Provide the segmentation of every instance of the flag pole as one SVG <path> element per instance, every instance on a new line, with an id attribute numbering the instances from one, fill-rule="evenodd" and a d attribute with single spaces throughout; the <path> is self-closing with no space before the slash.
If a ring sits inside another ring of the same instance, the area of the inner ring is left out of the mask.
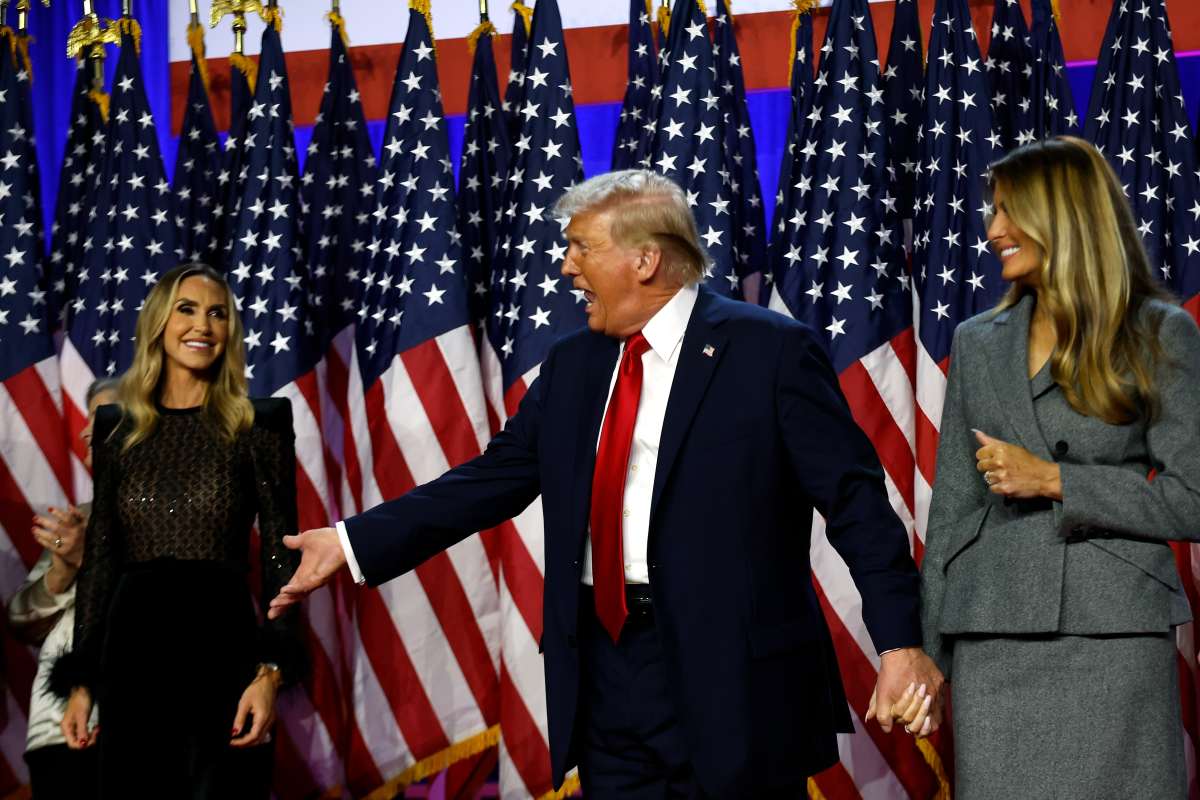
<path id="1" fill-rule="evenodd" d="M 3 27 L 7 25 L 7 17 L 9 2 L 9 0 L 0 0 L 0 27 Z"/>
<path id="2" fill-rule="evenodd" d="M 479 0 L 479 6 L 480 22 L 484 23 L 489 21 L 488 10 L 488 0 Z"/>

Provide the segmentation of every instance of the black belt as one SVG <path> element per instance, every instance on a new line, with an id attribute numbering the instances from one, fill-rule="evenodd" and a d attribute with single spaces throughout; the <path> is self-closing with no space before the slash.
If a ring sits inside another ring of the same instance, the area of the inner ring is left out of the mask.
<path id="1" fill-rule="evenodd" d="M 625 627 L 644 627 L 653 625 L 654 619 L 654 606 L 651 588 L 648 584 L 625 584 L 625 598 L 628 615 L 625 623 Z M 583 602 L 591 614 L 595 614 L 594 586 L 583 584 Z"/>

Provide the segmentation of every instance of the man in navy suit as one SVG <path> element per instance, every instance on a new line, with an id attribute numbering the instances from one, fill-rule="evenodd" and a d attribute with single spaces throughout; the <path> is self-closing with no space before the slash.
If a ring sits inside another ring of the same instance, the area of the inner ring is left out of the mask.
<path id="1" fill-rule="evenodd" d="M 810 519 L 814 508 L 826 518 L 827 537 L 846 562 L 863 600 L 863 617 L 881 662 L 872 711 L 886 730 L 908 707 L 915 685 L 937 694 L 942 675 L 920 649 L 918 578 L 904 529 L 889 505 L 879 462 L 868 439 L 855 424 L 819 340 L 800 322 L 699 288 L 706 261 L 686 198 L 676 184 L 651 172 L 630 170 L 598 176 L 566 192 L 556 210 L 570 219 L 563 272 L 587 299 L 588 329 L 565 337 L 552 348 L 518 410 L 481 456 L 406 494 L 328 528 L 306 532 L 287 541 L 303 553 L 298 572 L 273 603 L 275 614 L 349 566 L 356 579 L 374 586 L 393 578 L 466 537 L 516 516 L 540 494 L 545 521 L 544 652 L 551 761 L 555 785 L 578 763 L 586 798 L 770 798 L 804 796 L 806 778 L 838 761 L 835 732 L 853 730 L 831 642 L 809 575 Z"/>

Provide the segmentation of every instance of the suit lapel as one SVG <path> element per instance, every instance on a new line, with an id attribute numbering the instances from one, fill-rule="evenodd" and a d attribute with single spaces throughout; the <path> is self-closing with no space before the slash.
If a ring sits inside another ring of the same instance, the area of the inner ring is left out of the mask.
<path id="1" fill-rule="evenodd" d="M 587 356 L 576 406 L 581 412 L 580 424 L 575 427 L 575 438 L 565 463 L 575 465 L 570 508 L 578 515 L 574 522 L 579 535 L 576 552 L 581 550 L 586 533 L 592 480 L 595 466 L 596 448 L 608 389 L 620 350 L 620 344 L 616 339 L 597 335 L 595 349 Z"/>
<path id="2" fill-rule="evenodd" d="M 685 333 L 667 405 L 661 434 L 653 488 L 650 516 L 653 520 L 660 496 L 711 379 L 726 349 L 727 336 L 715 330 L 721 321 L 715 294 L 701 286 L 697 301 Z"/>
<path id="3" fill-rule="evenodd" d="M 1051 455 L 1036 419 L 1028 370 L 1028 334 L 1033 305 L 1033 298 L 1027 295 L 1014 306 L 1000 313 L 993 321 L 995 335 L 988 337 L 988 358 L 991 365 L 989 373 L 998 404 L 1004 411 L 1016 435 L 1016 443 L 1043 459 L 1050 460 Z M 984 431 L 991 435 L 997 435 L 990 431 Z"/>

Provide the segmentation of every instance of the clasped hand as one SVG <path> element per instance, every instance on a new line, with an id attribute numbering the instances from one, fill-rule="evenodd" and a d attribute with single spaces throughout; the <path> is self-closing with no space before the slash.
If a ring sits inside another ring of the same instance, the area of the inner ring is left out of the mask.
<path id="1" fill-rule="evenodd" d="M 1061 481 L 1061 472 L 1058 464 L 1040 459 L 1020 446 L 997 439 L 979 430 L 973 430 L 980 447 L 976 452 L 977 468 L 990 492 L 1001 496 L 1022 499 L 1045 497 L 1055 500 L 1062 500 Z"/>
<path id="2" fill-rule="evenodd" d="M 932 660 L 918 647 L 896 649 L 883 654 L 879 673 L 866 715 L 867 720 L 874 718 L 885 732 L 890 732 L 896 722 L 902 723 L 906 731 L 919 738 L 929 736 L 941 726 L 945 705 L 944 677 Z"/>

